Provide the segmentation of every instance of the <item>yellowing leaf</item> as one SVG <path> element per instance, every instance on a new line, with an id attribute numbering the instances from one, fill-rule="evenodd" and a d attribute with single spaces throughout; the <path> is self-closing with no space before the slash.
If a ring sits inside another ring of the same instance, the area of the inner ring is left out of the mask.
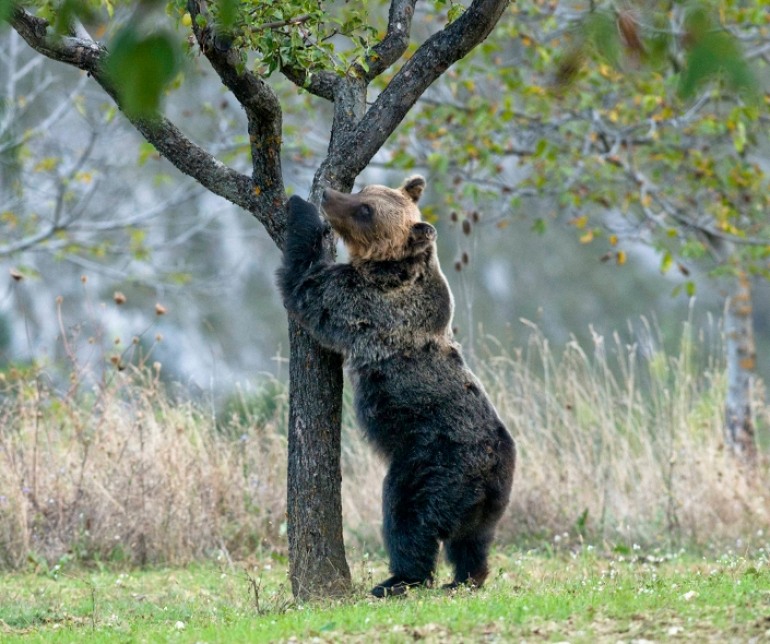
<path id="1" fill-rule="evenodd" d="M 593 230 L 589 230 L 580 237 L 579 240 L 581 244 L 586 244 L 592 242 L 594 238 L 594 232 Z"/>
<path id="2" fill-rule="evenodd" d="M 609 236 L 609 242 L 611 246 L 616 246 L 618 242 L 618 238 L 617 235 L 613 234 Z"/>
<path id="3" fill-rule="evenodd" d="M 46 157 L 37 163 L 34 167 L 34 171 L 37 172 L 51 171 L 56 168 L 59 162 L 59 159 L 54 157 Z"/>
<path id="4" fill-rule="evenodd" d="M 584 215 L 573 219 L 571 222 L 576 228 L 581 229 L 585 228 L 587 224 L 589 219 L 588 215 Z"/>
<path id="5" fill-rule="evenodd" d="M 735 149 L 739 154 L 743 152 L 745 148 L 747 141 L 747 137 L 745 125 L 742 121 L 739 121 L 733 133 L 733 144 Z"/>
<path id="6" fill-rule="evenodd" d="M 664 255 L 661 261 L 661 265 L 660 267 L 661 273 L 665 274 L 671 267 L 673 263 L 673 258 L 670 252 L 667 251 Z"/>
<path id="7" fill-rule="evenodd" d="M 625 252 L 621 250 L 617 252 L 616 256 L 616 260 L 618 265 L 623 265 L 625 264 L 627 260 L 627 256 Z"/>
<path id="8" fill-rule="evenodd" d="M 0 215 L 0 220 L 3 224 L 7 224 L 11 229 L 15 228 L 19 222 L 18 216 L 14 213 L 10 211 L 3 211 Z"/>

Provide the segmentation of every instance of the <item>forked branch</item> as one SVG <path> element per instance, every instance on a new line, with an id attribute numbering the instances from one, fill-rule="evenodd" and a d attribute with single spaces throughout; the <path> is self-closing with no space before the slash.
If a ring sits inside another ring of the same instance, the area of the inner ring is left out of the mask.
<path id="1" fill-rule="evenodd" d="M 454 63 L 462 58 L 488 36 L 509 4 L 509 0 L 475 0 L 459 18 L 426 40 L 394 76 L 354 129 L 346 136 L 339 138 L 334 149 L 330 151 L 330 156 L 346 155 L 345 169 L 350 174 L 342 179 L 351 182 L 368 164 L 426 89 Z M 395 55 L 403 44 L 394 36 L 389 45 L 383 46 L 387 55 L 383 63 L 387 63 L 390 57 Z M 413 2 L 394 0 L 392 7 L 397 6 L 400 12 L 395 15 L 407 16 L 413 8 Z M 391 19 L 397 21 L 392 10 Z"/>

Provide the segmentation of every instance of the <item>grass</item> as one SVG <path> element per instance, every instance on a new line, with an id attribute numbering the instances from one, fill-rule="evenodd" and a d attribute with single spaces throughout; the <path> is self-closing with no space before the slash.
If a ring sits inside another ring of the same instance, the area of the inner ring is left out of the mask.
<path id="1" fill-rule="evenodd" d="M 449 593 L 431 589 L 416 591 L 403 598 L 377 600 L 366 595 L 372 573 L 377 578 L 385 570 L 370 570 L 366 561 L 355 566 L 358 582 L 352 598 L 297 606 L 292 602 L 285 580 L 286 570 L 282 564 L 196 565 L 185 568 L 126 572 L 58 570 L 42 574 L 10 574 L 0 578 L 0 637 L 7 642 L 142 641 L 198 642 L 347 641 L 534 641 L 605 642 L 678 639 L 701 641 L 745 641 L 770 637 L 770 557 L 765 547 L 749 556 L 730 554 L 711 560 L 684 555 L 655 556 L 603 554 L 585 547 L 578 553 L 526 553 L 508 549 L 494 553 L 493 563 L 497 573 L 483 590 Z"/>

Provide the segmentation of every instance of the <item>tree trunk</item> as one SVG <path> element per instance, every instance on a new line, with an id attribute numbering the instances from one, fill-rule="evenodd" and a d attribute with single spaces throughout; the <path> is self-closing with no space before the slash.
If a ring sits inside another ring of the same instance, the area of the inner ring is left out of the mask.
<path id="1" fill-rule="evenodd" d="M 752 414 L 751 397 L 755 373 L 756 355 L 754 340 L 752 316 L 753 312 L 751 288 L 749 278 L 745 271 L 741 271 L 733 285 L 733 292 L 727 297 L 725 315 L 725 326 L 728 388 L 725 406 L 725 443 L 741 461 L 750 465 L 755 463 L 757 454 Z"/>
<path id="2" fill-rule="evenodd" d="M 322 596 L 340 596 L 350 591 L 351 578 L 345 556 L 342 532 L 341 497 L 340 434 L 342 403 L 342 360 L 340 356 L 324 349 L 307 334 L 296 321 L 289 319 L 290 347 L 290 410 L 288 444 L 287 508 L 290 575 L 293 594 L 299 600 Z"/>

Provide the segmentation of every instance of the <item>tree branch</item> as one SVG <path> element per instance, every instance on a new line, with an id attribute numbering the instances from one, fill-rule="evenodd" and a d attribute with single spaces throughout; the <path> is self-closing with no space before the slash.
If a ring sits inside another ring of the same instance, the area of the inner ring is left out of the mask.
<path id="1" fill-rule="evenodd" d="M 692 231 L 706 237 L 711 245 L 716 240 L 747 246 L 766 246 L 770 245 L 770 239 L 760 237 L 735 235 L 719 229 L 710 224 L 699 222 L 683 213 L 681 209 L 668 201 L 663 195 L 662 190 L 629 162 L 614 155 L 608 162 L 622 169 L 631 180 L 639 187 L 640 197 L 640 204 L 645 217 L 655 225 L 661 227 L 665 225 L 661 216 L 655 214 L 648 206 L 644 205 L 647 197 L 655 201 L 663 213 L 671 217 L 682 229 Z"/>
<path id="2" fill-rule="evenodd" d="M 510 0 L 474 0 L 470 7 L 455 21 L 425 41 L 399 71 L 363 117 L 350 135 L 340 139 L 338 144 L 330 155 L 345 155 L 349 157 L 344 166 L 350 176 L 342 178 L 343 182 L 352 181 L 365 167 L 427 88 L 455 62 L 466 55 L 489 34 L 508 5 Z M 389 54 L 397 50 L 395 37 L 392 45 L 387 46 Z M 398 2 L 405 15 L 409 2 Z"/>
<path id="3" fill-rule="evenodd" d="M 262 207 L 255 213 L 275 241 L 281 247 L 283 235 L 283 202 L 285 198 L 281 166 L 282 122 L 282 112 L 279 100 L 271 88 L 260 78 L 246 69 L 240 69 L 239 52 L 231 47 L 229 38 L 217 35 L 210 26 L 202 28 L 197 24 L 196 16 L 206 13 L 205 0 L 188 0 L 188 10 L 192 18 L 192 28 L 201 49 L 224 84 L 233 94 L 246 112 L 252 160 L 252 172 L 253 192 Z"/>
<path id="4" fill-rule="evenodd" d="M 267 205 L 254 190 L 251 179 L 227 166 L 190 140 L 171 122 L 163 117 L 151 120 L 127 116 L 130 122 L 159 152 L 178 169 L 196 180 L 210 191 L 253 213 L 263 224 L 273 238 L 278 242 L 283 241 L 282 223 L 274 221 L 275 210 Z M 11 25 L 33 49 L 51 59 L 68 64 L 89 73 L 106 92 L 120 105 L 115 87 L 103 70 L 107 49 L 83 34 L 81 29 L 78 36 L 57 37 L 48 34 L 49 23 L 43 19 L 32 15 L 15 6 L 9 21 Z"/>
<path id="5" fill-rule="evenodd" d="M 288 80 L 312 94 L 330 101 L 334 101 L 335 88 L 339 79 L 334 73 L 326 71 L 311 73 L 304 69 L 296 67 L 287 66 L 283 66 L 280 71 Z"/>
<path id="6" fill-rule="evenodd" d="M 286 20 L 274 21 L 265 23 L 252 27 L 252 31 L 261 31 L 281 28 L 287 26 L 293 26 L 301 24 L 308 21 L 311 17 L 311 14 L 305 14 Z M 253 11 L 252 14 L 257 12 Z"/>
<path id="7" fill-rule="evenodd" d="M 390 7 L 387 31 L 385 37 L 373 48 L 366 58 L 367 72 L 361 64 L 355 64 L 355 75 L 363 79 L 368 84 L 398 60 L 407 50 L 416 0 L 392 0 Z M 341 79 L 331 72 L 310 73 L 306 70 L 287 66 L 280 70 L 292 82 L 313 94 L 331 101 L 335 100 Z M 291 24 L 297 23 L 297 19 Z"/>
<path id="8" fill-rule="evenodd" d="M 372 52 L 367 57 L 368 72 L 364 72 L 364 77 L 368 83 L 381 74 L 401 57 L 408 47 L 416 0 L 392 0 L 390 7 L 387 31 L 383 40 L 372 48 Z"/>

